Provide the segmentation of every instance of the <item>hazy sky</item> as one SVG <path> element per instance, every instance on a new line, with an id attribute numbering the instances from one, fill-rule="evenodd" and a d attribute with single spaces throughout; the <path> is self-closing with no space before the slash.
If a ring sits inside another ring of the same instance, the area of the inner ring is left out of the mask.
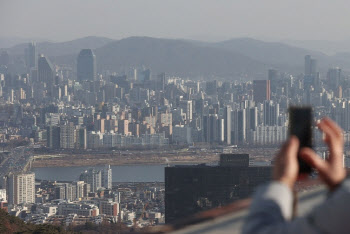
<path id="1" fill-rule="evenodd" d="M 181 38 L 207 40 L 222 40 L 237 37 L 252 37 L 260 39 L 270 39 L 274 40 L 289 39 L 302 39 L 341 40 L 350 39 L 350 13 L 349 2 L 345 0 L 227 0 L 20 0 L 0 0 L 0 37 L 44 38 L 56 41 L 63 41 L 91 35 L 108 37 L 118 39 L 130 36 L 147 36 L 173 38 Z"/>

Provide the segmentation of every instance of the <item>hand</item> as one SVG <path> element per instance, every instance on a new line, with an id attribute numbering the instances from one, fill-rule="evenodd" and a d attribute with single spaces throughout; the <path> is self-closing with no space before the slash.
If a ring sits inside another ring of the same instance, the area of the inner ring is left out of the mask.
<path id="1" fill-rule="evenodd" d="M 331 190 L 335 188 L 339 184 L 343 181 L 346 176 L 346 172 L 343 165 L 343 155 L 344 141 L 343 137 L 342 130 L 337 124 L 328 118 L 324 118 L 318 123 L 318 127 L 324 132 L 325 136 L 324 142 L 328 145 L 330 154 L 329 153 L 329 158 L 325 161 L 320 158 L 312 149 L 308 148 L 303 148 L 300 152 L 300 157 L 302 158 L 309 164 L 316 169 L 317 169 L 322 180 L 328 185 Z"/>
<path id="2" fill-rule="evenodd" d="M 297 156 L 299 148 L 299 141 L 297 137 L 293 136 L 284 144 L 284 145 L 276 157 L 273 172 L 273 179 L 280 182 L 285 184 L 286 185 L 292 190 L 296 181 L 298 177 L 299 170 L 299 166 L 297 158 Z"/>

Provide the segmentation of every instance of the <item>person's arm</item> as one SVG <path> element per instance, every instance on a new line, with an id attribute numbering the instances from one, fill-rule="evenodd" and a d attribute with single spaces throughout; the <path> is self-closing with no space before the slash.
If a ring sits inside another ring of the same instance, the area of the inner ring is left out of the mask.
<path id="1" fill-rule="evenodd" d="M 295 137 L 291 137 L 285 144 L 277 156 L 273 173 L 273 177 L 274 181 L 266 185 L 259 188 L 253 197 L 253 199 L 248 216 L 243 227 L 243 233 L 286 233 L 287 229 L 291 229 L 287 222 L 291 219 L 292 215 L 293 198 L 292 189 L 297 178 L 298 172 L 298 164 L 296 156 L 299 148 L 299 140 Z"/>
<path id="2" fill-rule="evenodd" d="M 289 187 L 282 183 L 274 182 L 260 188 L 256 193 L 253 199 L 249 214 L 244 225 L 243 233 L 248 234 L 262 234 L 275 233 L 279 234 L 296 233 L 300 234 L 307 233 L 322 233 L 333 234 L 349 233 L 350 227 L 350 222 L 348 221 L 350 212 L 350 180 L 347 179 L 334 191 L 326 201 L 319 206 L 315 207 L 307 216 L 298 218 L 292 221 L 290 221 L 292 214 L 292 193 Z"/>
<path id="3" fill-rule="evenodd" d="M 346 218 L 350 212 L 350 182 L 346 182 L 339 184 L 344 180 L 346 173 L 342 165 L 343 147 L 343 141 L 342 130 L 332 121 L 328 119 L 324 119 L 317 125 L 325 134 L 325 140 L 330 150 L 329 160 L 324 161 L 317 156 L 312 149 L 308 148 L 300 150 L 300 155 L 312 166 L 318 170 L 321 178 L 329 187 L 333 193 L 327 201 L 312 211 L 308 216 L 290 221 L 292 214 L 292 190 L 298 175 L 298 169 L 297 157 L 299 144 L 297 139 L 293 137 L 286 143 L 276 158 L 276 163 L 274 169 L 274 181 L 266 186 L 259 189 L 255 195 L 251 206 L 250 211 L 243 228 L 243 233 L 299 233 L 343 233 L 350 230 L 350 222 L 346 222 Z"/>
<path id="4" fill-rule="evenodd" d="M 286 221 L 291 219 L 292 214 L 292 210 L 293 196 L 291 191 L 289 187 L 283 183 L 277 182 L 272 182 L 267 185 L 260 187 L 255 194 L 251 205 L 249 214 L 246 219 L 244 227 L 243 232 L 248 234 L 253 233 L 285 233 L 286 226 L 287 222 Z"/>

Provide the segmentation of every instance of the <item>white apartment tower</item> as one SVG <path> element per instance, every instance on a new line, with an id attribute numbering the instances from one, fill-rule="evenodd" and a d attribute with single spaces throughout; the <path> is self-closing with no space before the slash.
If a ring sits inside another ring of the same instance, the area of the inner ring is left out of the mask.
<path id="1" fill-rule="evenodd" d="M 108 165 L 101 171 L 102 175 L 102 187 L 106 188 L 107 189 L 112 189 L 112 170 L 110 166 L 111 165 Z"/>
<path id="2" fill-rule="evenodd" d="M 9 204 L 14 204 L 31 203 L 35 203 L 35 174 L 33 173 L 25 173 L 21 174 L 11 174 L 9 177 L 8 184 L 9 182 L 8 200 Z"/>

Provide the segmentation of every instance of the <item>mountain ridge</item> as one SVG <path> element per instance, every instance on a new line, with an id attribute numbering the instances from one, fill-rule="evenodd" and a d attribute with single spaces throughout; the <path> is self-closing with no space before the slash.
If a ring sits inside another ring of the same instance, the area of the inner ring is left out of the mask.
<path id="1" fill-rule="evenodd" d="M 329 56 L 321 52 L 306 49 L 297 47 L 280 42 L 268 42 L 250 38 L 234 38 L 229 40 L 217 42 L 209 42 L 181 39 L 170 39 L 147 37 L 130 37 L 119 40 L 114 40 L 109 38 L 92 36 L 64 42 L 50 42 L 38 43 L 38 52 L 50 57 L 57 64 L 69 64 L 75 66 L 77 56 L 80 50 L 86 48 L 90 48 L 94 50 L 97 57 L 97 62 L 99 70 L 107 70 L 119 72 L 125 71 L 132 67 L 145 66 L 150 68 L 156 72 L 166 72 L 173 75 L 190 76 L 210 76 L 237 77 L 246 74 L 253 75 L 257 78 L 262 79 L 266 79 L 267 68 L 274 68 L 294 74 L 297 73 L 302 73 L 304 65 L 304 56 L 309 54 L 316 58 L 319 62 L 320 71 L 324 72 L 330 67 L 339 65 L 343 67 L 343 70 L 350 70 L 349 61 L 348 56 Z M 10 54 L 23 54 L 26 44 L 21 44 L 8 49 Z"/>

